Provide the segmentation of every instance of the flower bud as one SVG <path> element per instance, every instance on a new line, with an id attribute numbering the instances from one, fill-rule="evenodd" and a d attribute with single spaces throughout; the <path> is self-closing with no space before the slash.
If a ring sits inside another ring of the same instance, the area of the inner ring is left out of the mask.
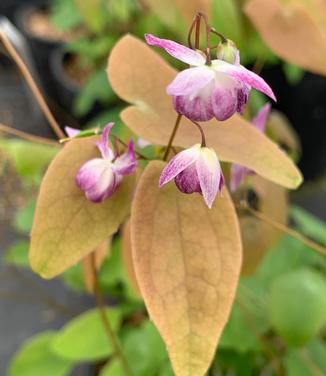
<path id="1" fill-rule="evenodd" d="M 240 63 L 240 59 L 239 50 L 238 50 L 236 45 L 232 40 L 228 39 L 227 40 L 226 42 L 222 42 L 218 45 L 217 50 L 217 58 L 224 61 L 228 62 L 228 63 L 237 65 Z"/>

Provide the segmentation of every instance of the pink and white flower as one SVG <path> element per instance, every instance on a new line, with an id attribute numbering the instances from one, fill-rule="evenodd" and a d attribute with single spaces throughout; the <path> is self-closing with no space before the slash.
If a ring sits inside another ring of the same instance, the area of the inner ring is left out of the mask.
<path id="1" fill-rule="evenodd" d="M 230 188 L 232 192 L 236 191 L 241 184 L 245 179 L 247 177 L 255 174 L 253 171 L 246 167 L 238 164 L 232 164 L 230 172 Z M 271 105 L 268 103 L 258 111 L 256 115 L 252 120 L 253 126 L 261 132 L 265 132 L 265 125 L 271 109 Z"/>
<path id="2" fill-rule="evenodd" d="M 197 144 L 179 153 L 169 161 L 163 170 L 160 177 L 159 186 L 161 187 L 167 183 L 174 179 L 176 185 L 181 192 L 188 194 L 197 192 L 202 194 L 208 207 L 211 208 L 217 194 L 224 187 L 224 178 L 218 158 L 214 150 L 207 147 L 203 147 L 199 144 Z"/>
<path id="3" fill-rule="evenodd" d="M 114 193 L 125 175 L 129 175 L 135 171 L 137 163 L 136 160 L 133 141 L 129 141 L 126 152 L 120 155 L 116 155 L 114 151 L 109 146 L 109 133 L 114 124 L 115 123 L 109 123 L 103 130 L 102 139 L 96 143 L 101 154 L 102 158 L 95 158 L 85 163 L 79 170 L 76 176 L 76 184 L 81 190 L 85 192 L 87 199 L 95 203 L 104 201 Z"/>
<path id="4" fill-rule="evenodd" d="M 207 121 L 213 118 L 223 121 L 229 118 L 236 112 L 242 113 L 245 105 L 248 99 L 251 88 L 254 88 L 264 93 L 274 100 L 276 100 L 274 93 L 267 83 L 258 75 L 248 70 L 240 64 L 240 58 L 238 53 L 232 64 L 222 59 L 216 59 L 208 63 L 205 54 L 200 51 L 188 48 L 173 41 L 156 37 L 150 34 L 146 34 L 145 37 L 148 44 L 160 47 L 172 56 L 190 65 L 188 69 L 181 71 L 167 88 L 167 94 L 172 96 L 174 106 L 176 111 L 194 121 Z"/>

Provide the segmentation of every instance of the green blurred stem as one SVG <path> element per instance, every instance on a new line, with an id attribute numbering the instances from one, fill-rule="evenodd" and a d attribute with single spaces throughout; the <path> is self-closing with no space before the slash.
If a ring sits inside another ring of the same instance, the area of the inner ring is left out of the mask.
<path id="1" fill-rule="evenodd" d="M 113 349 L 115 356 L 119 359 L 124 370 L 126 376 L 134 376 L 132 371 L 128 363 L 128 362 L 123 353 L 118 339 L 112 328 L 111 324 L 107 316 L 105 303 L 99 283 L 97 270 L 96 265 L 95 254 L 94 251 L 91 255 L 91 262 L 94 280 L 94 293 L 96 301 L 96 305 L 98 309 L 101 320 L 109 342 Z"/>
<path id="2" fill-rule="evenodd" d="M 166 161 L 168 157 L 170 150 L 178 129 L 183 115 L 179 114 L 178 114 L 174 127 L 169 140 L 165 153 L 163 157 L 163 161 Z"/>

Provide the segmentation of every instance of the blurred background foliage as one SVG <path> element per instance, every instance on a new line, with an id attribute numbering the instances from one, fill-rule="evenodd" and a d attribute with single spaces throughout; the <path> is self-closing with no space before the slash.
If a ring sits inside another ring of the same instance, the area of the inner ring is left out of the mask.
<path id="1" fill-rule="evenodd" d="M 287 235 L 280 235 L 264 248 L 255 271 L 242 277 L 229 321 L 223 333 L 216 356 L 208 375 L 213 376 L 232 375 L 241 376 L 258 375 L 319 376 L 326 375 L 326 293 L 326 259 L 299 241 Z M 71 125 L 86 127 L 103 126 L 110 120 L 119 124 L 115 131 L 123 139 L 130 135 L 119 119 L 119 114 L 123 104 L 111 90 L 105 71 L 109 52 L 120 36 L 128 32 L 143 38 L 143 34 L 147 32 L 185 42 L 190 10 L 182 13 L 181 1 L 133 0 L 54 0 L 40 8 L 52 27 L 62 33 L 54 47 L 63 50 L 65 64 L 61 80 L 73 81 L 72 106 L 61 104 L 63 110 L 74 115 Z M 135 376 L 173 376 L 164 344 L 147 315 L 144 305 L 134 286 L 123 253 L 124 244 L 121 234 L 117 234 L 108 248 L 99 272 L 100 283 L 110 305 L 108 312 L 127 359 L 133 365 Z M 119 376 L 124 374 L 105 339 L 97 311 L 91 310 L 75 316 L 60 329 L 40 333 L 26 341 L 14 356 L 8 369 L 8 376 L 67 376 L 76 365 L 91 362 L 97 365 L 95 374 L 102 376 Z M 1 178 L 5 176 L 9 186 L 3 184 L 1 194 L 11 196 L 13 188 L 19 197 L 11 224 L 19 236 L 2 255 L 1 264 L 28 270 L 29 233 L 32 225 L 37 191 L 45 169 L 60 148 L 2 137 L 0 141 Z M 287 85 L 296 87 L 306 73 L 303 69 L 279 58 L 266 45 L 242 10 L 243 0 L 220 0 L 213 2 L 211 21 L 218 30 L 236 42 L 241 52 L 242 64 L 257 68 L 279 66 L 286 79 Z M 289 221 L 294 228 L 326 247 L 326 224 L 298 206 L 290 205 L 288 209 Z M 301 153 L 299 142 L 288 122 L 281 113 L 275 123 L 267 125 L 267 134 L 297 161 Z M 67 288 L 80 295 L 91 294 L 86 283 L 88 273 L 81 263 L 67 271 L 60 277 Z M 251 117 L 266 100 L 259 93 L 252 93 L 247 116 Z M 142 152 L 150 156 L 154 147 L 148 146 Z M 57 91 L 59 103 L 63 96 L 62 91 Z M 257 239 L 266 235 L 259 230 Z M 50 37 L 42 33 L 43 40 Z M 274 208 L 280 204 L 273 201 Z M 171 64 L 178 64 L 170 59 Z"/>
<path id="2" fill-rule="evenodd" d="M 326 368 L 325 328 L 326 324 L 326 258 L 287 234 L 281 237 L 277 244 L 266 252 L 256 271 L 250 275 L 242 276 L 229 321 L 222 335 L 214 362 L 208 375 L 281 375 L 298 376 L 323 375 Z M 123 350 L 134 371 L 136 376 L 173 376 L 163 342 L 147 315 L 142 300 L 133 286 L 123 254 L 121 236 L 116 235 L 108 249 L 99 273 L 100 284 L 110 303 L 107 311 L 115 331 L 120 338 Z M 111 357 L 112 353 L 101 325 L 100 317 L 94 308 L 74 317 L 59 330 L 42 332 L 27 340 L 12 359 L 8 372 L 8 376 L 66 376 L 78 364 L 88 362 L 99 364 L 99 376 L 115 376 L 124 375 L 119 362 Z M 1 263 L 20 268 L 28 268 L 28 237 L 33 219 L 37 185 L 46 165 L 58 150 L 50 146 L 41 145 L 46 160 L 38 158 L 40 146 L 27 141 L 19 141 L 19 148 L 15 139 L 3 140 L 4 149 L 8 162 L 21 181 L 23 190 L 30 190 L 29 198 L 13 217 L 12 225 L 21 236 L 5 251 Z M 298 206 L 290 206 L 289 217 L 295 228 L 321 244 L 326 245 L 326 225 Z M 85 283 L 85 269 L 79 264 L 64 273 L 61 277 L 66 287 L 80 294 L 91 294 Z M 25 153 L 32 157 L 25 159 Z M 26 152 L 21 154 L 21 148 Z"/>

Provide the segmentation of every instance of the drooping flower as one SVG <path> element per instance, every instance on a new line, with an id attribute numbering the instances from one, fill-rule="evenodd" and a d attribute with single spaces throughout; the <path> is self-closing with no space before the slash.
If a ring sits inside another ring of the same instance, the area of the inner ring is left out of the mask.
<path id="1" fill-rule="evenodd" d="M 266 94 L 274 100 L 276 100 L 274 93 L 267 83 L 258 75 L 248 70 L 240 64 L 240 56 L 238 51 L 231 56 L 234 56 L 234 61 L 230 63 L 230 55 L 230 51 L 224 51 L 227 55 L 223 55 L 222 51 L 218 51 L 219 58 L 207 63 L 207 58 L 203 52 L 197 50 L 193 50 L 170 40 L 159 38 L 147 33 L 145 37 L 148 44 L 157 46 L 162 48 L 172 56 L 190 65 L 190 67 L 178 73 L 174 80 L 167 86 L 167 93 L 172 96 L 174 106 L 176 111 L 194 121 L 207 121 L 213 118 L 223 121 L 229 118 L 236 112 L 242 113 L 252 87 Z M 226 56 L 228 61 L 223 60 L 223 56 Z M 232 44 L 228 47 L 232 48 Z"/>
<path id="2" fill-rule="evenodd" d="M 230 172 L 230 188 L 232 192 L 236 191 L 245 178 L 251 175 L 256 174 L 253 171 L 246 167 L 238 164 L 232 164 Z M 265 132 L 265 125 L 271 109 L 271 105 L 268 103 L 258 111 L 256 115 L 252 120 L 253 126 L 261 132 Z"/>
<path id="3" fill-rule="evenodd" d="M 76 176 L 76 184 L 85 194 L 88 199 L 93 202 L 102 202 L 113 194 L 121 182 L 124 176 L 133 173 L 137 165 L 134 149 L 134 145 L 133 141 L 129 141 L 126 152 L 120 155 L 116 155 L 114 151 L 109 146 L 109 133 L 114 124 L 115 123 L 109 123 L 103 130 L 102 139 L 96 143 L 101 154 L 102 158 L 95 158 L 85 163 L 79 170 Z"/>
<path id="4" fill-rule="evenodd" d="M 224 182 L 224 178 L 218 158 L 214 150 L 207 147 L 203 147 L 199 144 L 197 144 L 179 153 L 169 161 L 163 170 L 160 177 L 159 186 L 161 187 L 167 183 L 174 179 L 176 185 L 181 192 L 188 194 L 197 192 L 202 194 L 208 207 L 211 208 L 217 193 L 223 188 Z"/>

